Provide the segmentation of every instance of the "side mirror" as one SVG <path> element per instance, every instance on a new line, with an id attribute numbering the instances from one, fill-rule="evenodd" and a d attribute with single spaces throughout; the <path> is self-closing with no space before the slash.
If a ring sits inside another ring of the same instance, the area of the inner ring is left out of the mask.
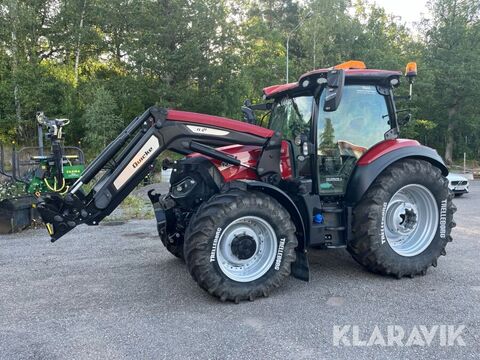
<path id="1" fill-rule="evenodd" d="M 325 101 L 323 109 L 326 112 L 332 112 L 337 110 L 339 106 L 342 97 L 343 89 L 345 81 L 345 73 L 343 69 L 334 69 L 327 72 L 327 81 Z"/>
<path id="2" fill-rule="evenodd" d="M 251 108 L 252 104 L 250 100 L 248 99 L 247 98 L 244 102 L 244 104 L 241 108 L 243 115 L 243 120 L 247 122 L 247 123 L 254 124 L 256 123 L 256 118 L 254 112 L 255 111 Z"/>

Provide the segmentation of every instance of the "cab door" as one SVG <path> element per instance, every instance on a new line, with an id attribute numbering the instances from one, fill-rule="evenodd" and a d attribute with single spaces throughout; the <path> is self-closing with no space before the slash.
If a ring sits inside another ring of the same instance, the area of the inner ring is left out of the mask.
<path id="1" fill-rule="evenodd" d="M 388 97 L 380 93 L 375 85 L 367 84 L 363 85 L 346 85 L 343 90 L 341 103 L 335 112 L 327 112 L 323 110 L 325 99 L 325 91 L 321 93 L 316 122 L 316 170 L 318 174 L 318 190 L 320 195 L 344 195 L 346 191 L 346 186 L 358 159 L 373 145 L 385 139 L 385 133 L 391 128 L 389 112 L 387 104 Z"/>

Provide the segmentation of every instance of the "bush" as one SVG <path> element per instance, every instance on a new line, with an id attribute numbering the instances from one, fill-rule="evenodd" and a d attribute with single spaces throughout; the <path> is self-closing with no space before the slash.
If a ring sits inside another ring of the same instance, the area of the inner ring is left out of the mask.
<path id="1" fill-rule="evenodd" d="M 5 199 L 12 198 L 25 195 L 25 192 L 24 187 L 22 184 L 10 182 L 0 182 L 0 201 L 4 200 Z"/>

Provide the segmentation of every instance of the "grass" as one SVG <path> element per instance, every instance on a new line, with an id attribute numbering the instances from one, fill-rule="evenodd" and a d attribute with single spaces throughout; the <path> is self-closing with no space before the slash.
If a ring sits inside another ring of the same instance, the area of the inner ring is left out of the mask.
<path id="1" fill-rule="evenodd" d="M 148 204 L 141 198 L 137 196 L 133 195 L 129 195 L 122 202 L 117 210 L 103 221 L 124 221 L 134 219 L 150 219 L 154 218 L 154 214 L 153 207 L 148 202 Z"/>

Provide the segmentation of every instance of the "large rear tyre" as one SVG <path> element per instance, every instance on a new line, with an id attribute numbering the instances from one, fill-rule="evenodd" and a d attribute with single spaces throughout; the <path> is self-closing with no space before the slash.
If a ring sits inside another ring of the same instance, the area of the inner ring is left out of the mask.
<path id="1" fill-rule="evenodd" d="M 386 169 L 375 181 L 353 210 L 353 239 L 348 245 L 348 250 L 356 260 L 372 272 L 394 276 L 398 278 L 406 276 L 424 275 L 430 266 L 436 266 L 439 255 L 446 255 L 445 248 L 448 242 L 452 241 L 451 230 L 455 225 L 452 214 L 457 210 L 452 202 L 453 196 L 448 188 L 448 181 L 439 170 L 427 161 L 409 159 L 397 162 Z"/>
<path id="2" fill-rule="evenodd" d="M 184 249 L 186 265 L 194 280 L 205 290 L 224 301 L 229 300 L 237 302 L 248 299 L 252 300 L 261 296 L 268 296 L 273 289 L 280 286 L 282 282 L 290 273 L 292 264 L 296 259 L 295 249 L 297 242 L 294 225 L 288 212 L 273 198 L 260 192 L 249 192 L 237 189 L 215 195 L 201 206 L 193 216 L 186 231 Z"/>

